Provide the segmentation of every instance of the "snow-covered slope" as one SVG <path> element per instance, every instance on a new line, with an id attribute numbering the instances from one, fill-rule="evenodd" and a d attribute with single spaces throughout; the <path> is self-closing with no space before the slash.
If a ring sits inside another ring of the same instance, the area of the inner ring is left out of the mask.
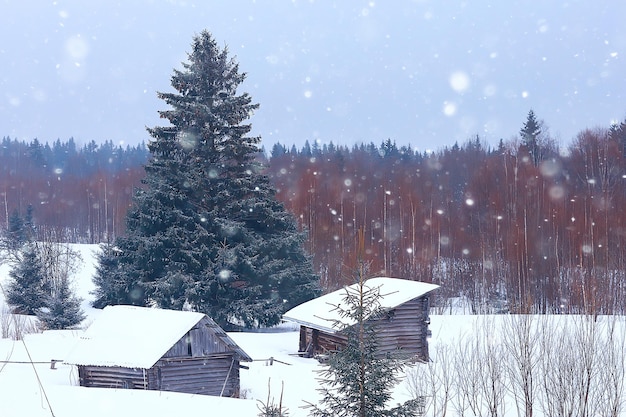
<path id="1" fill-rule="evenodd" d="M 268 396 L 277 402 L 283 389 L 283 402 L 291 417 L 306 416 L 305 402 L 318 402 L 317 360 L 298 357 L 299 332 L 294 324 L 286 324 L 270 332 L 228 334 L 254 360 L 247 369 L 241 369 L 241 399 L 223 398 L 167 392 L 87 388 L 79 387 L 76 368 L 62 362 L 82 331 L 49 331 L 27 335 L 22 342 L 0 338 L 0 417 L 42 417 L 47 416 L 80 417 L 196 415 L 199 411 L 204 415 L 257 416 L 260 401 L 267 402 Z M 594 401 L 598 415 L 610 415 L 597 404 L 608 404 L 609 399 L 619 397 L 623 408 L 626 389 L 623 383 L 626 373 L 626 326 L 624 317 L 534 316 L 505 316 L 432 315 L 431 322 L 430 354 L 433 360 L 429 365 L 416 364 L 394 390 L 394 402 L 403 402 L 416 393 L 416 386 L 431 378 L 439 378 L 447 366 L 451 396 L 473 388 L 456 383 L 458 375 L 483 383 L 495 376 L 495 386 L 507 404 L 501 406 L 499 415 L 506 417 L 518 415 L 514 397 L 515 386 L 507 374 L 511 369 L 511 351 L 506 351 L 505 344 L 525 343 L 534 349 L 538 358 L 533 373 L 546 368 L 550 375 L 559 375 L 564 385 L 574 373 L 586 370 L 577 366 L 587 360 L 593 372 L 590 401 Z M 101 311 L 88 307 L 94 269 L 93 255 L 98 247 L 93 245 L 76 245 L 83 257 L 82 267 L 74 282 L 77 293 L 85 299 L 83 304 L 88 317 L 83 324 L 89 325 Z M 540 416 L 545 412 L 539 404 L 541 397 L 537 394 L 533 415 Z M 458 405 L 449 399 L 447 415 L 456 415 Z M 7 265 L 0 267 L 0 282 L 5 283 L 8 277 Z M 441 415 L 431 402 L 427 404 L 428 415 Z M 483 402 L 480 391 L 473 391 L 473 399 Z M 432 396 L 422 384 L 419 395 Z M 525 335 L 524 323 L 532 323 L 533 328 Z M 537 384 L 551 382 L 536 374 Z M 607 345 L 605 337 L 612 328 L 612 338 Z M 438 385 L 436 395 L 442 395 L 443 386 Z M 24 317 L 17 317 L 18 323 L 25 323 Z M 3 314 L 0 319 L 2 325 L 7 315 Z M 616 415 L 626 415 L 621 408 Z M 0 311 L 4 301 L 0 294 Z M 620 390 L 614 395 L 613 388 Z"/>
<path id="2" fill-rule="evenodd" d="M 79 387 L 76 368 L 58 361 L 51 370 L 51 360 L 61 361 L 74 346 L 81 331 L 50 331 L 27 335 L 22 342 L 0 338 L 0 417 L 30 417 L 47 416 L 82 417 L 137 415 L 164 416 L 196 414 L 200 410 L 227 410 L 231 416 L 256 416 L 258 411 L 259 400 L 267 403 L 268 393 L 278 401 L 284 382 L 284 405 L 290 409 L 290 416 L 308 415 L 300 407 L 304 404 L 303 400 L 316 401 L 315 371 L 319 366 L 314 359 L 304 359 L 294 355 L 298 348 L 298 330 L 292 325 L 286 325 L 273 332 L 253 333 L 233 333 L 229 334 L 254 360 L 247 369 L 241 369 L 241 399 L 222 398 L 166 392 L 86 388 Z M 83 325 L 89 326 L 101 311 L 90 307 L 89 302 L 92 298 L 90 294 L 94 287 L 91 279 L 95 270 L 94 255 L 98 249 L 98 245 L 72 245 L 82 256 L 81 268 L 74 278 L 75 291 L 83 300 L 83 306 L 88 316 Z M 0 267 L 0 283 L 7 283 L 9 269 L 6 264 Z M 0 310 L 4 305 L 4 298 L 0 294 Z"/>

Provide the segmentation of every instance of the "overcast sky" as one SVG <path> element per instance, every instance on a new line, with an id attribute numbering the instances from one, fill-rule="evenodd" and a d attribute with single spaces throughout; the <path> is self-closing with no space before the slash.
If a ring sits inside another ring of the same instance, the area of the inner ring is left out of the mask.
<path id="1" fill-rule="evenodd" d="M 253 133 L 261 135 L 266 148 L 277 142 L 300 147 L 305 140 L 348 145 L 362 142 L 379 144 L 388 138 L 421 150 L 442 148 L 478 135 L 492 145 L 517 135 L 530 108 L 547 124 L 553 136 L 566 146 L 583 128 L 609 125 L 613 121 L 626 119 L 626 34 L 623 19 L 626 14 L 625 0 L 476 1 L 448 0 L 387 1 L 173 0 L 0 0 L 0 135 L 29 141 L 36 137 L 42 142 L 73 137 L 79 144 L 91 141 L 135 144 L 150 139 L 144 127 L 163 124 L 156 111 L 168 108 L 156 96 L 156 91 L 171 91 L 170 77 L 189 52 L 193 35 L 207 28 L 221 45 L 227 45 L 248 77 L 241 90 L 249 92 L 262 108 L 252 117 Z"/>

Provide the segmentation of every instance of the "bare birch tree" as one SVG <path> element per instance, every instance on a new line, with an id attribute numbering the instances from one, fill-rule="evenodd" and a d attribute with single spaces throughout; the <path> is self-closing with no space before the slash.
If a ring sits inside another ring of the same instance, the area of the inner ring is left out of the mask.
<path id="1" fill-rule="evenodd" d="M 599 357 L 599 362 L 593 394 L 593 402 L 598 415 L 607 416 L 620 416 L 624 410 L 625 399 L 624 398 L 625 390 L 624 381 L 626 377 L 626 336 L 623 318 L 614 316 L 607 317 L 603 329 L 603 342 L 598 351 Z"/>
<path id="2" fill-rule="evenodd" d="M 449 345 L 437 344 L 433 350 L 431 360 L 425 363 L 418 363 L 412 369 L 407 372 L 407 384 L 409 392 L 413 398 L 421 400 L 424 407 L 424 415 L 430 415 L 434 417 L 446 417 L 448 408 L 455 391 L 455 386 L 453 378 L 453 350 Z"/>
<path id="3" fill-rule="evenodd" d="M 519 416 L 532 417 L 535 398 L 535 371 L 538 359 L 537 342 L 537 332 L 532 315 L 506 315 L 501 330 L 504 349 L 509 360 L 505 365 L 509 382 L 509 390 L 514 399 Z"/>

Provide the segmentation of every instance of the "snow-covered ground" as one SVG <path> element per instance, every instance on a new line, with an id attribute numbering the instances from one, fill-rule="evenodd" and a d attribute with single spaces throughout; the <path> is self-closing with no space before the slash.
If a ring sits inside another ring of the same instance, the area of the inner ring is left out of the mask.
<path id="1" fill-rule="evenodd" d="M 267 402 L 268 396 L 277 403 L 283 386 L 283 406 L 288 409 L 291 417 L 306 416 L 305 402 L 318 402 L 316 371 L 321 367 L 316 360 L 301 358 L 294 354 L 298 348 L 299 333 L 293 324 L 285 324 L 270 332 L 228 333 L 254 360 L 247 369 L 241 369 L 241 399 L 223 398 L 167 392 L 79 387 L 76 368 L 58 361 L 51 369 L 51 360 L 62 361 L 75 344 L 80 331 L 51 331 L 29 334 L 22 340 L 0 339 L 0 417 L 45 416 L 84 417 L 140 415 L 155 416 L 189 415 L 200 413 L 206 415 L 257 416 L 259 401 Z M 502 351 L 500 342 L 512 343 L 511 336 L 523 333 L 523 322 L 508 321 L 508 336 L 502 336 L 497 329 L 507 325 L 506 316 L 433 315 L 431 321 L 430 351 L 435 360 L 429 365 L 419 364 L 408 371 L 409 377 L 403 379 L 394 391 L 394 402 L 403 402 L 418 391 L 427 398 L 427 415 L 438 415 L 436 407 L 428 390 L 428 382 L 438 380 L 433 386 L 438 396 L 443 392 L 442 378 L 433 378 L 432 369 L 439 375 L 446 369 L 476 380 L 487 377 L 483 382 L 492 382 L 507 403 L 499 406 L 498 416 L 518 416 L 518 411 L 512 396 L 520 394 L 505 375 L 510 369 L 506 362 L 512 351 Z M 557 347 L 575 347 L 574 359 L 568 362 L 566 357 L 548 356 L 559 352 L 546 344 L 552 339 L 529 335 L 537 358 L 548 357 L 545 363 L 535 363 L 536 369 L 550 366 L 550 360 L 564 361 L 562 367 L 583 363 L 590 357 L 603 362 L 600 367 L 594 366 L 594 379 L 607 378 L 602 384 L 610 385 L 610 378 L 622 383 L 618 389 L 624 390 L 624 333 L 619 332 L 615 344 L 622 356 L 614 357 L 604 349 L 606 345 L 597 345 L 594 352 L 588 351 L 590 340 L 601 337 L 591 322 L 584 332 L 572 331 L 572 339 L 562 338 L 550 342 Z M 87 327 L 101 311 L 89 307 L 96 245 L 75 245 L 83 257 L 82 268 L 73 281 L 77 294 L 84 299 L 83 306 L 88 317 L 84 322 Z M 552 329 L 562 329 L 548 334 L 556 336 L 570 334 L 558 332 L 570 325 L 586 323 L 582 318 L 556 316 L 551 319 Z M 485 392 L 465 386 L 465 401 L 482 401 L 481 407 L 487 407 Z M 458 404 L 448 401 L 448 415 L 461 415 Z M 0 284 L 8 280 L 8 267 L 4 264 L 0 269 Z M 592 396 L 610 398 L 609 392 L 605 388 L 591 392 Z M 621 364 L 613 369 L 618 373 L 603 373 L 602 369 L 610 368 L 609 360 Z M 419 375 L 426 384 L 416 388 L 414 375 Z M 535 405 L 535 415 L 547 415 L 547 410 Z M 460 384 L 456 376 L 449 376 L 448 381 L 454 385 Z M 17 322 L 26 327 L 29 319 L 20 317 Z M 0 310 L 5 305 L 0 293 Z M 468 408 L 464 415 L 473 415 Z M 584 372 L 583 368 L 571 372 Z M 621 317 L 618 322 L 624 329 Z M 7 323 L 3 318 L 0 325 Z"/>
<path id="2" fill-rule="evenodd" d="M 0 417 L 41 417 L 46 416 L 83 417 L 138 415 L 164 416 L 196 414 L 200 411 L 208 416 L 210 411 L 226 411 L 233 416 L 257 416 L 259 401 L 267 402 L 269 389 L 270 399 L 277 403 L 283 389 L 283 406 L 289 409 L 290 416 L 303 416 L 309 414 L 303 408 L 305 401 L 317 402 L 316 371 L 320 366 L 316 360 L 301 358 L 293 354 L 298 351 L 299 334 L 295 325 L 285 324 L 271 332 L 247 333 L 228 333 L 255 361 L 246 365 L 249 369 L 240 369 L 242 399 L 223 398 L 167 392 L 89 388 L 79 387 L 76 367 L 58 362 L 51 370 L 51 360 L 62 361 L 64 357 L 73 347 L 81 331 L 50 331 L 25 335 L 24 340 L 0 339 Z M 89 302 L 92 298 L 90 294 L 94 287 L 91 279 L 95 271 L 94 252 L 98 249 L 97 245 L 72 245 L 82 255 L 82 267 L 74 278 L 75 291 L 83 300 L 83 308 L 87 314 L 85 327 L 96 319 L 100 311 L 89 306 Z M 0 283 L 5 283 L 9 278 L 7 265 L 1 265 L 0 270 Z M 28 318 L 17 317 L 21 326 L 28 327 Z M 0 292 L 0 310 L 5 306 L 3 296 Z"/>

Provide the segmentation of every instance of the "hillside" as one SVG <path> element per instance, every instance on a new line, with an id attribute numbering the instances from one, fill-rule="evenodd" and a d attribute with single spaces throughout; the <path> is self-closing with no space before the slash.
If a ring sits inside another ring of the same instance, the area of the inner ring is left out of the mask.
<path id="1" fill-rule="evenodd" d="M 622 283 L 626 278 L 626 218 L 623 208 L 626 204 L 626 122 L 608 127 L 581 131 L 573 143 L 562 148 L 545 131 L 533 147 L 518 141 L 500 142 L 497 148 L 488 148 L 479 137 L 432 153 L 419 153 L 409 147 L 397 147 L 393 141 L 349 147 L 312 143 L 299 150 L 276 144 L 266 162 L 266 172 L 276 190 L 276 197 L 309 234 L 305 244 L 325 291 L 342 286 L 354 265 L 357 230 L 365 231 L 365 249 L 372 274 L 411 277 L 441 285 L 442 298 L 467 297 L 474 312 L 486 313 L 507 310 L 511 312 L 570 313 L 594 312 L 624 314 L 626 293 Z M 109 143 L 99 146 L 94 143 L 79 150 L 73 142 L 48 144 L 19 142 L 4 137 L 0 151 L 0 187 L 4 208 L 0 226 L 7 224 L 14 209 L 23 213 L 32 205 L 41 240 L 53 235 L 66 242 L 93 243 L 108 241 L 125 234 L 125 218 L 134 190 L 145 176 L 142 164 L 150 157 L 145 147 L 122 149 Z"/>
<path id="2" fill-rule="evenodd" d="M 394 399 L 400 402 L 415 396 L 423 397 L 426 416 L 441 416 L 445 407 L 450 415 L 485 415 L 489 409 L 504 417 L 515 417 L 527 407 L 532 407 L 534 416 L 578 415 L 583 416 L 605 415 L 624 416 L 626 400 L 626 327 L 624 316 L 528 315 L 458 315 L 431 315 L 430 362 L 410 367 L 395 390 Z M 268 332 L 228 333 L 254 360 L 247 370 L 241 369 L 241 399 L 224 398 L 163 392 L 90 388 L 78 387 L 76 369 L 59 361 L 51 370 L 51 360 L 62 360 L 82 331 L 50 331 L 27 335 L 22 342 L 0 338 L 0 417 L 92 416 L 165 416 L 205 413 L 228 413 L 234 416 L 257 416 L 259 401 L 267 402 L 268 393 L 278 401 L 284 383 L 283 403 L 291 417 L 306 416 L 305 401 L 317 402 L 317 371 L 321 367 L 316 360 L 301 358 L 294 354 L 298 348 L 299 332 L 285 324 Z M 88 316 L 84 327 L 97 317 L 99 310 L 88 308 L 95 245 L 75 245 L 83 258 L 82 268 L 74 282 Z M 531 377 L 533 381 L 530 402 L 526 404 L 524 380 Z M 8 267 L 4 264 L 0 269 L 0 282 L 6 283 Z M 0 325 L 6 325 L 8 317 L 4 309 Z M 25 325 L 26 319 L 18 316 L 17 322 Z M 5 303 L 0 296 L 0 309 Z"/>
<path id="3" fill-rule="evenodd" d="M 27 335 L 22 342 L 0 338 L 0 399 L 0 416 L 5 417 L 23 416 L 36 417 L 52 416 L 79 417 L 85 416 L 138 415 L 163 416 L 195 414 L 200 410 L 226 410 L 234 416 L 256 416 L 258 401 L 268 402 L 268 383 L 271 388 L 271 395 L 278 401 L 284 381 L 284 404 L 289 408 L 291 417 L 308 414 L 300 408 L 304 400 L 316 401 L 315 370 L 319 368 L 317 360 L 301 358 L 292 354 L 297 351 L 299 332 L 293 326 L 283 325 L 270 332 L 260 333 L 232 333 L 228 334 L 256 361 L 249 364 L 249 370 L 241 369 L 242 399 L 221 398 L 165 392 L 88 388 L 78 387 L 76 367 L 59 363 L 51 370 L 51 359 L 63 360 L 64 355 L 72 348 L 81 331 L 51 331 Z M 84 299 L 83 306 L 88 316 L 84 323 L 85 327 L 98 316 L 99 310 L 89 307 L 90 293 L 93 287 L 91 279 L 94 269 L 93 253 L 98 250 L 98 245 L 71 245 L 83 258 L 82 268 L 75 278 L 75 285 L 78 295 Z M 4 264 L 0 269 L 0 282 L 6 282 L 9 268 Z M 4 304 L 4 299 L 0 294 L 0 309 Z M 271 367 L 269 358 L 275 358 Z"/>

